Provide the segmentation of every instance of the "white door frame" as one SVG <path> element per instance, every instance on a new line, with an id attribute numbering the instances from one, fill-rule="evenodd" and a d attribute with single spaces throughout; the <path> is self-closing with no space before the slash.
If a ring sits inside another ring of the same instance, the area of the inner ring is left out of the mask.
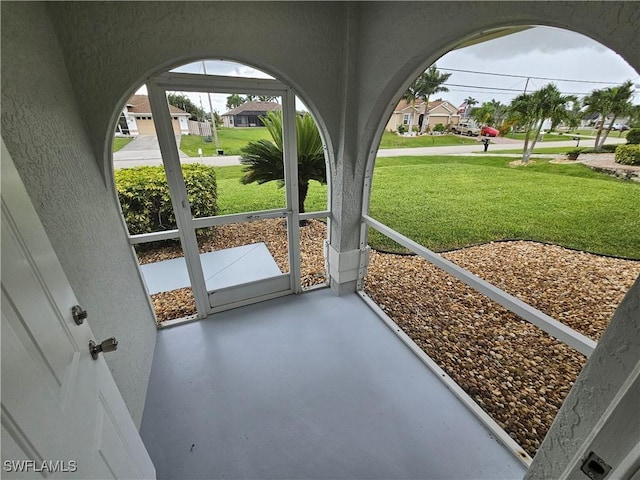
<path id="1" fill-rule="evenodd" d="M 295 94 L 290 87 L 274 79 L 253 79 L 207 75 L 199 75 L 168 72 L 151 78 L 146 82 L 154 120 L 181 242 L 197 310 L 197 318 L 203 318 L 212 313 L 280 296 L 301 292 L 300 249 L 298 190 L 298 172 L 296 126 Z M 196 92 L 235 93 L 239 92 L 258 95 L 274 95 L 282 97 L 283 125 L 283 155 L 285 174 L 286 208 L 266 211 L 194 219 L 189 204 L 178 151 L 174 138 L 171 116 L 166 96 L 166 91 L 191 91 Z M 211 292 L 207 290 L 201 264 L 195 229 L 204 227 L 257 219 L 286 217 L 289 254 L 289 273 L 267 279 L 231 287 Z"/>

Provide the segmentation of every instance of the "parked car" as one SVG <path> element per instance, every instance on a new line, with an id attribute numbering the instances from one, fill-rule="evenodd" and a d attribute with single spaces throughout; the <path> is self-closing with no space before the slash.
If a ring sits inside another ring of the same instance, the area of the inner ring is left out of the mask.
<path id="1" fill-rule="evenodd" d="M 499 135 L 499 131 L 495 128 L 490 126 L 482 126 L 480 134 L 483 136 L 495 137 Z"/>
<path id="2" fill-rule="evenodd" d="M 474 136 L 478 136 L 480 133 L 480 128 L 476 127 L 474 123 L 466 122 L 462 122 L 457 125 L 453 125 L 451 128 L 452 132 L 462 135 Z"/>
<path id="3" fill-rule="evenodd" d="M 612 130 L 621 131 L 625 131 L 629 129 L 630 128 L 626 125 L 618 123 L 614 123 L 616 124 L 613 124 Z"/>

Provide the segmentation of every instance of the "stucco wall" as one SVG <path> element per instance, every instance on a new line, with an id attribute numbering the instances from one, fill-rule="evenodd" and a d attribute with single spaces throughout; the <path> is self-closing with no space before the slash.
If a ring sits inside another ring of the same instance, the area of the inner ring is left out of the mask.
<path id="1" fill-rule="evenodd" d="M 118 351 L 104 356 L 135 422 L 140 424 L 156 337 L 155 322 L 130 249 L 110 185 L 105 185 L 82 120 L 57 41 L 45 8 L 40 3 L 2 3 L 2 111 L 1 115 L 2 135 L 47 233 L 79 300 L 89 313 L 88 322 L 98 342 L 115 335 L 119 342 Z"/>

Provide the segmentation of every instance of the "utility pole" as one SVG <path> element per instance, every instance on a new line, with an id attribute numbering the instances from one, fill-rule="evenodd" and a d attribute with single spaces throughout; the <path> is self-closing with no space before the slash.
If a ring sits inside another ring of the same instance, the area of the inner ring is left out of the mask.
<path id="1" fill-rule="evenodd" d="M 523 94 L 526 94 L 527 92 L 528 85 L 530 80 L 530 77 L 527 77 L 527 78 L 524 89 Z"/>
<path id="2" fill-rule="evenodd" d="M 216 150 L 219 150 L 219 143 L 216 124 L 215 118 L 214 111 L 212 107 L 211 95 L 210 92 L 207 92 L 210 108 L 211 115 L 212 131 L 213 133 Z M 203 60 L 202 62 L 203 66 L 203 70 L 205 75 L 207 74 L 206 70 L 205 61 Z"/>

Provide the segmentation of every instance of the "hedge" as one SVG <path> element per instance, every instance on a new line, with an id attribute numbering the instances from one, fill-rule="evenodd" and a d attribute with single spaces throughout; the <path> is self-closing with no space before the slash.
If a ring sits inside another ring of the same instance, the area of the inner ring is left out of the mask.
<path id="1" fill-rule="evenodd" d="M 640 144 L 640 128 L 634 128 L 628 131 L 626 138 L 627 142 L 627 144 Z"/>
<path id="2" fill-rule="evenodd" d="M 115 170 L 115 181 L 119 199 L 127 226 L 131 235 L 155 232 L 177 228 L 174 215 L 164 169 L 162 166 L 143 166 L 130 168 Z M 214 216 L 217 212 L 217 199 L 215 171 L 213 167 L 200 164 L 183 164 L 182 168 L 193 217 Z"/>
<path id="3" fill-rule="evenodd" d="M 640 144 L 628 144 L 624 145 L 618 145 L 615 155 L 615 160 L 617 163 L 629 165 L 640 165 Z"/>

